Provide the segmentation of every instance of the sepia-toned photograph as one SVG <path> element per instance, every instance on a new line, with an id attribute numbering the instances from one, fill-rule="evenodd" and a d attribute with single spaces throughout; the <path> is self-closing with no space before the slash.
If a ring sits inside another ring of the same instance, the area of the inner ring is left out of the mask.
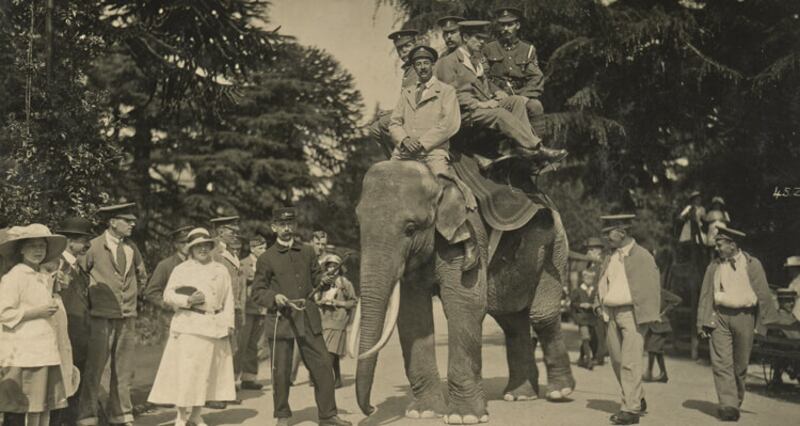
<path id="1" fill-rule="evenodd" d="M 0 0 L 0 426 L 250 426 L 613 425 L 795 425 L 800 408 L 800 0 Z"/>

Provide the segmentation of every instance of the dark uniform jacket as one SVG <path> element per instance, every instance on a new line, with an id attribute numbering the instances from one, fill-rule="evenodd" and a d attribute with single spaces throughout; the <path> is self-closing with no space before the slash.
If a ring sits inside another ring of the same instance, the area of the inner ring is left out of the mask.
<path id="1" fill-rule="evenodd" d="M 146 288 L 144 291 L 144 299 L 156 306 L 168 311 L 173 311 L 172 307 L 165 303 L 163 298 L 166 285 L 173 270 L 186 259 L 177 253 L 175 253 L 159 262 L 154 270 Z"/>
<path id="2" fill-rule="evenodd" d="M 518 95 L 530 98 L 539 98 L 542 94 L 544 86 L 543 73 L 539 67 L 535 47 L 529 43 L 519 40 L 513 45 L 507 48 L 499 41 L 493 41 L 485 45 L 483 51 L 489 65 L 488 74 L 492 83 L 510 95 Z"/>
<path id="3" fill-rule="evenodd" d="M 571 291 L 570 298 L 572 311 L 572 315 L 576 325 L 595 325 L 596 321 L 596 318 L 593 307 L 585 308 L 580 307 L 580 303 L 586 303 L 593 304 L 596 292 L 593 288 L 589 287 L 583 284 Z"/>
<path id="4" fill-rule="evenodd" d="M 747 271 L 751 288 L 758 298 L 756 321 L 756 330 L 759 334 L 766 335 L 765 324 L 774 322 L 777 315 L 777 306 L 771 295 L 764 269 L 760 261 L 747 253 L 743 252 L 747 262 Z M 717 313 L 714 298 L 714 279 L 717 269 L 723 260 L 717 259 L 712 261 L 707 268 L 704 278 L 698 302 L 697 325 L 698 330 L 705 328 L 715 329 L 718 325 Z"/>
<path id="5" fill-rule="evenodd" d="M 255 303 L 268 309 L 265 325 L 268 338 L 291 339 L 295 333 L 302 336 L 308 328 L 315 334 L 321 334 L 322 330 L 320 312 L 312 297 L 315 288 L 321 280 L 321 270 L 312 247 L 294 242 L 290 248 L 277 243 L 273 245 L 257 259 L 255 280 L 252 286 L 252 299 Z M 281 294 L 290 299 L 306 299 L 305 310 L 299 311 L 288 308 L 281 311 L 280 319 L 274 299 L 277 294 Z M 277 322 L 277 332 L 274 331 Z"/>
<path id="6" fill-rule="evenodd" d="M 650 330 L 654 333 L 668 333 L 672 331 L 670 320 L 668 315 L 671 310 L 682 302 L 682 299 L 677 295 L 662 288 L 661 293 L 660 320 L 655 322 L 650 325 Z"/>
<path id="7" fill-rule="evenodd" d="M 107 243 L 105 232 L 91 240 L 90 247 L 83 261 L 82 265 L 90 276 L 89 287 L 90 316 L 115 319 L 137 317 L 137 297 L 139 288 L 146 288 L 147 274 L 141 253 L 136 245 L 127 238 L 119 243 L 126 245 L 132 249 L 133 255 L 131 260 L 126 262 L 126 271 L 120 271 L 114 259 L 114 255 Z"/>

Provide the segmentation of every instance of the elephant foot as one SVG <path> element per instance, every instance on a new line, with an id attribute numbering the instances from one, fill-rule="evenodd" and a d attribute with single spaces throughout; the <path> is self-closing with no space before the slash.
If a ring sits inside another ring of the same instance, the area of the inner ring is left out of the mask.
<path id="1" fill-rule="evenodd" d="M 567 387 L 555 390 L 552 390 L 547 393 L 547 397 L 548 401 L 555 402 L 560 402 L 567 401 L 569 396 L 573 392 L 574 388 L 570 387 Z"/>
<path id="2" fill-rule="evenodd" d="M 558 402 L 567 400 L 568 396 L 572 394 L 576 386 L 576 382 L 573 377 L 570 370 L 567 369 L 565 374 L 558 372 L 555 374 L 548 374 L 548 383 L 546 396 L 549 401 Z"/>
<path id="3" fill-rule="evenodd" d="M 504 391 L 503 399 L 510 402 L 517 401 L 525 401 L 534 400 L 538 399 L 538 394 L 537 389 L 533 389 L 535 388 L 527 381 L 515 389 L 509 390 Z"/>
<path id="4" fill-rule="evenodd" d="M 423 402 L 420 400 L 416 400 L 407 407 L 405 411 L 405 417 L 413 419 L 427 419 L 441 417 L 443 412 L 445 412 L 445 406 L 443 400 L 440 398 L 435 398 L 430 402 Z"/>
<path id="5" fill-rule="evenodd" d="M 443 418 L 445 424 L 469 424 L 488 423 L 489 419 L 488 414 L 484 414 L 479 417 L 475 415 L 470 414 L 466 415 L 454 414 L 446 415 Z"/>

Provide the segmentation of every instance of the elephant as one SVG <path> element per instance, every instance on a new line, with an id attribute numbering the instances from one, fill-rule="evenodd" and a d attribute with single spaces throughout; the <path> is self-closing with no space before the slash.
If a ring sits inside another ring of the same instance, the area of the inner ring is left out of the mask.
<path id="1" fill-rule="evenodd" d="M 504 393 L 505 400 L 536 399 L 538 391 L 538 374 L 531 342 L 530 320 L 544 348 L 550 391 L 562 396 L 568 395 L 575 386 L 565 346 L 560 331 L 560 302 L 568 252 L 566 235 L 557 212 L 543 207 L 523 228 L 504 233 L 491 261 L 487 266 L 486 249 L 478 267 L 463 272 L 464 244 L 451 244 L 442 235 L 452 235 L 456 226 L 469 214 L 463 205 L 463 195 L 451 181 L 433 175 L 425 165 L 415 161 L 390 160 L 374 164 L 365 175 L 356 212 L 360 230 L 361 258 L 360 272 L 361 294 L 349 343 L 352 353 L 358 353 L 356 380 L 357 401 L 362 412 L 368 416 L 376 409 L 369 403 L 378 354 L 397 325 L 407 378 L 414 398 L 404 413 L 410 418 L 428 418 L 442 415 L 448 424 L 472 424 L 489 420 L 481 378 L 482 323 L 487 313 L 498 322 L 505 334 L 509 377 Z M 435 357 L 432 300 L 437 289 L 447 319 L 448 345 L 447 400 L 443 396 Z"/>

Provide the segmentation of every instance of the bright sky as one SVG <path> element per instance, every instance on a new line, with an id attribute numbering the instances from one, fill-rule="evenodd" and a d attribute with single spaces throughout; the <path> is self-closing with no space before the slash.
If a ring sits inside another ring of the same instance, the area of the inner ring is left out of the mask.
<path id="1" fill-rule="evenodd" d="M 273 0 L 269 15 L 270 28 L 281 26 L 280 33 L 295 36 L 301 44 L 316 46 L 329 52 L 354 76 L 356 87 L 363 95 L 365 107 L 365 119 L 369 119 L 376 103 L 385 109 L 391 109 L 396 101 L 399 91 L 401 79 L 400 64 L 394 51 L 392 44 L 387 35 L 401 25 L 400 15 L 389 6 L 382 6 L 376 10 L 376 0 Z"/>

